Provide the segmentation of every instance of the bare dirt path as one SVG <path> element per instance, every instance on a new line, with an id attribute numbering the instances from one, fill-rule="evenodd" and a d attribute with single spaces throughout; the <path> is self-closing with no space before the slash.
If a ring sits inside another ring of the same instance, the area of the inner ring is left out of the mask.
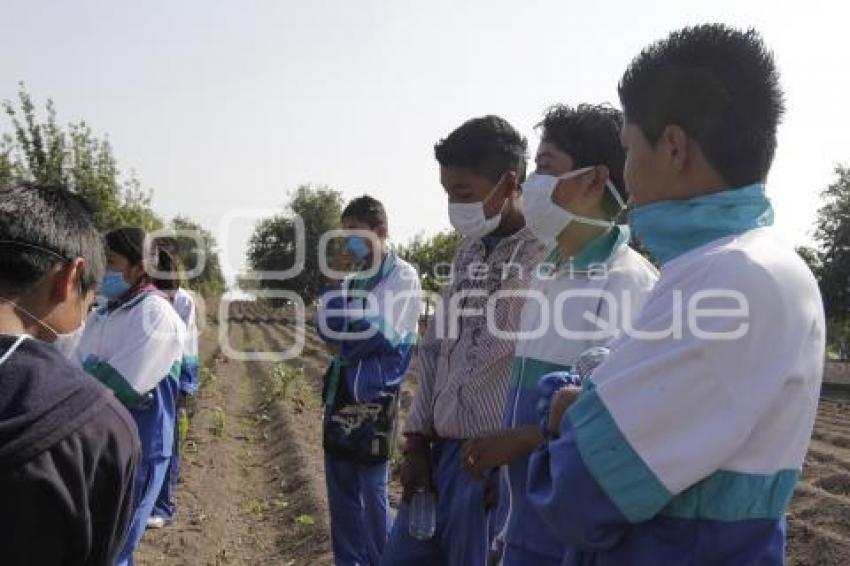
<path id="1" fill-rule="evenodd" d="M 202 348 L 208 370 L 204 374 L 202 393 L 194 409 L 191 430 L 184 454 L 183 472 L 177 495 L 178 517 L 173 525 L 158 531 L 148 531 L 137 555 L 138 565 L 147 566 L 158 564 L 191 565 L 314 565 L 331 564 L 324 504 L 318 497 L 321 465 L 310 464 L 310 458 L 304 458 L 314 448 L 304 446 L 303 426 L 297 424 L 293 407 L 302 406 L 301 413 L 310 404 L 296 397 L 307 390 L 296 385 L 286 400 L 269 398 L 267 386 L 269 364 L 232 362 L 216 353 L 217 327 L 211 326 L 204 334 Z M 287 339 L 287 321 L 273 317 L 252 305 L 234 305 L 231 312 L 230 342 L 246 351 L 265 348 L 267 331 Z M 316 430 L 319 420 L 310 427 Z"/>

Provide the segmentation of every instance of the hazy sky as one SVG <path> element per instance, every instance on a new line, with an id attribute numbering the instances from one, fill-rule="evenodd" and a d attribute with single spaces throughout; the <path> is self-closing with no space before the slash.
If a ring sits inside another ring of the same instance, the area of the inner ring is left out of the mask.
<path id="1" fill-rule="evenodd" d="M 499 113 L 527 135 L 533 152 L 538 139 L 532 127 L 551 103 L 617 102 L 616 84 L 629 61 L 644 45 L 683 25 L 712 21 L 759 28 L 774 51 L 787 95 L 788 112 L 779 136 L 779 148 L 767 189 L 776 201 L 778 229 L 791 243 L 806 243 L 818 202 L 818 193 L 832 180 L 835 163 L 850 163 L 850 118 L 846 109 L 850 84 L 850 44 L 846 38 L 850 11 L 846 2 L 713 1 L 700 3 L 647 0 L 642 2 L 554 1 L 263 1 L 67 1 L 3 0 L 0 34 L 0 99 L 12 98 L 21 79 L 36 99 L 54 98 L 62 123 L 85 119 L 97 133 L 109 135 L 121 166 L 154 190 L 154 208 L 166 218 L 185 213 L 219 235 L 229 275 L 243 265 L 244 245 L 253 218 L 238 220 L 227 238 L 219 229 L 225 213 L 270 213 L 283 205 L 288 191 L 305 182 L 323 183 L 342 191 L 347 199 L 367 191 L 388 206 L 392 239 L 398 242 L 449 227 L 432 148 L 435 142 L 469 117 Z"/>

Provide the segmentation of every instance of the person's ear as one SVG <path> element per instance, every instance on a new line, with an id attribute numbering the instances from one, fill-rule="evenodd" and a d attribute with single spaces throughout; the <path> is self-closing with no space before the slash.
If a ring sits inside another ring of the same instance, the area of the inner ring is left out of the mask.
<path id="1" fill-rule="evenodd" d="M 681 173 L 684 169 L 687 163 L 689 156 L 688 134 L 679 126 L 675 125 L 667 125 L 661 135 L 661 148 L 670 167 L 674 173 Z"/>
<path id="2" fill-rule="evenodd" d="M 385 240 L 388 236 L 388 228 L 385 224 L 383 225 L 378 225 L 374 230 L 375 234 L 377 235 L 380 240 Z"/>
<path id="3" fill-rule="evenodd" d="M 76 258 L 61 265 L 54 275 L 52 294 L 55 301 L 59 303 L 66 301 L 75 293 L 79 291 L 81 278 L 85 270 L 86 261 L 82 258 Z"/>
<path id="4" fill-rule="evenodd" d="M 585 175 L 586 180 L 584 186 L 584 195 L 587 197 L 594 197 L 594 199 L 598 199 L 602 197 L 606 189 L 606 181 L 608 180 L 610 172 L 607 166 L 603 165 L 593 166 L 592 170 Z"/>

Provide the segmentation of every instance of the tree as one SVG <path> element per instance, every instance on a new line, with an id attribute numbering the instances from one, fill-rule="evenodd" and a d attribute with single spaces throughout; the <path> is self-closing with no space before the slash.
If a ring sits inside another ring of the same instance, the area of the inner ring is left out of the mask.
<path id="1" fill-rule="evenodd" d="M 819 258 L 820 262 L 819 275 L 821 290 L 824 300 L 827 316 L 831 319 L 842 322 L 847 321 L 850 310 L 850 167 L 836 166 L 835 171 L 837 178 L 821 195 L 825 202 L 819 210 L 814 236 L 820 247 Z"/>
<path id="2" fill-rule="evenodd" d="M 202 249 L 205 259 L 201 273 L 193 278 L 189 278 L 186 282 L 188 287 L 199 292 L 204 296 L 219 295 L 225 290 L 225 280 L 221 269 L 216 240 L 210 232 L 188 218 L 181 216 L 176 216 L 171 223 L 171 227 L 177 231 L 175 237 L 176 253 L 185 269 L 192 271 L 198 264 L 199 259 L 198 240 L 202 241 Z M 200 238 L 193 238 L 184 232 L 192 232 Z"/>
<path id="3" fill-rule="evenodd" d="M 253 272 L 274 271 L 283 271 L 295 265 L 297 253 L 297 235 L 296 218 L 303 220 L 304 234 L 304 267 L 296 276 L 283 281 L 270 279 L 251 280 L 240 277 L 239 286 L 248 291 L 253 288 L 294 291 L 307 303 L 318 297 L 321 281 L 318 244 L 322 235 L 328 231 L 339 227 L 343 201 L 341 193 L 325 186 L 301 185 L 293 194 L 284 212 L 263 220 L 256 227 L 249 241 L 247 257 L 249 267 Z M 336 251 L 336 245 L 331 245 L 327 253 L 331 255 Z"/>
<path id="4" fill-rule="evenodd" d="M 820 271 L 822 268 L 819 252 L 814 248 L 806 246 L 800 246 L 796 248 L 798 254 L 804 261 L 815 276 L 820 280 Z"/>
<path id="5" fill-rule="evenodd" d="M 16 105 L 9 101 L 3 101 L 2 108 L 11 123 L 11 133 L 4 133 L 0 139 L 0 187 L 19 179 L 44 184 L 61 184 L 83 197 L 95 210 L 98 227 L 104 231 L 126 224 L 139 225 L 151 230 L 162 227 L 162 220 L 150 209 L 151 191 L 142 189 L 139 181 L 132 175 L 123 180 L 109 141 L 97 138 L 84 121 L 63 128 L 57 122 L 54 104 L 50 99 L 45 104 L 46 121 L 39 121 L 33 101 L 21 83 Z"/>
<path id="6" fill-rule="evenodd" d="M 432 293 L 441 293 L 451 274 L 450 271 L 453 258 L 463 237 L 454 230 L 441 232 L 427 239 L 420 235 L 416 236 L 410 243 L 396 247 L 395 252 L 403 259 L 414 265 L 419 272 L 422 288 L 426 291 L 425 298 L 426 314 L 431 312 L 430 298 Z"/>

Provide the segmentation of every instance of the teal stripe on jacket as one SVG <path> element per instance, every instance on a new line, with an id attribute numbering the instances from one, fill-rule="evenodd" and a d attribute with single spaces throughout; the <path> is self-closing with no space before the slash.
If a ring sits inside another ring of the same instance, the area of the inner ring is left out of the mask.
<path id="1" fill-rule="evenodd" d="M 756 519 L 780 519 L 786 511 L 799 477 L 799 470 L 780 470 L 773 474 L 751 474 L 721 469 L 674 497 L 626 439 L 594 388 L 590 387 L 582 393 L 567 415 L 576 437 L 576 442 L 583 461 L 595 479 L 624 516 L 632 523 L 643 522 L 659 514 L 682 519 L 702 519 L 732 522 Z"/>

